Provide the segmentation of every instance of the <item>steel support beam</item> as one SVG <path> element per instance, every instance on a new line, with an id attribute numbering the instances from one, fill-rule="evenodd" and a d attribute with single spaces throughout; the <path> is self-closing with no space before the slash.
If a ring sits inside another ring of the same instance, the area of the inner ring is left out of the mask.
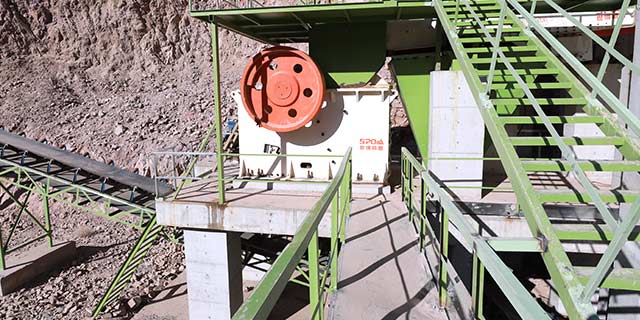
<path id="1" fill-rule="evenodd" d="M 210 22 L 211 36 L 212 55 L 213 75 L 213 88 L 214 110 L 214 116 L 216 139 L 216 154 L 218 189 L 218 204 L 225 204 L 224 168 L 223 161 L 222 123 L 221 116 L 221 103 L 220 96 L 221 92 L 220 79 L 219 48 L 218 42 L 219 34 L 218 26 L 216 23 Z"/>

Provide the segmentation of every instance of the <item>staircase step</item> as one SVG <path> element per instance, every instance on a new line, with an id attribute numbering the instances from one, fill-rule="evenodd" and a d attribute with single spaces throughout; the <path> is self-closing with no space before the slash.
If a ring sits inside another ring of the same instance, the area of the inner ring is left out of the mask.
<path id="1" fill-rule="evenodd" d="M 496 0 L 476 0 L 472 2 L 469 4 L 472 6 L 489 6 L 496 5 Z M 455 7 L 458 2 L 456 1 L 443 1 L 442 3 L 443 7 L 447 8 L 448 7 Z M 530 0 L 518 0 L 518 3 L 525 3 L 530 2 Z"/>
<path id="2" fill-rule="evenodd" d="M 582 123 L 590 123 L 599 124 L 604 123 L 604 118 L 596 116 L 551 116 L 547 117 L 552 124 Z M 503 124 L 543 124 L 541 118 L 536 116 L 512 116 L 510 117 L 501 117 L 500 119 Z"/>
<path id="3" fill-rule="evenodd" d="M 544 63 L 548 62 L 548 58 L 540 56 L 526 56 L 522 57 L 508 57 L 507 59 L 510 63 L 514 64 L 521 63 Z M 469 60 L 473 64 L 491 64 L 493 58 L 473 58 Z M 496 61 L 496 65 L 503 65 L 503 59 L 498 58 Z"/>
<path id="4" fill-rule="evenodd" d="M 562 139 L 564 143 L 571 146 L 586 145 L 611 145 L 620 146 L 625 144 L 625 140 L 620 137 L 563 137 Z M 511 137 L 510 140 L 514 146 L 556 146 L 556 143 L 552 137 Z"/>
<path id="5" fill-rule="evenodd" d="M 500 12 L 490 12 L 492 11 L 487 12 L 483 12 L 479 10 L 476 10 L 476 15 L 480 18 L 499 18 L 500 16 Z M 460 10 L 458 14 L 458 19 L 471 19 L 475 21 L 473 14 L 467 11 L 465 6 L 464 10 Z M 455 14 L 450 12 L 449 16 L 453 22 L 455 15 Z"/>
<path id="6" fill-rule="evenodd" d="M 550 82 L 548 83 L 526 83 L 527 87 L 532 90 L 549 89 L 571 89 L 573 86 L 573 84 L 569 82 Z M 491 88 L 493 90 L 522 90 L 518 83 L 514 82 L 509 83 L 492 83 Z"/>
<path id="7" fill-rule="evenodd" d="M 459 38 L 460 43 L 465 44 L 472 44 L 479 43 L 490 44 L 490 42 L 487 38 L 483 37 L 470 37 L 466 38 Z M 508 42 L 526 42 L 531 40 L 528 36 L 507 36 L 501 38 L 501 43 Z"/>
<path id="8" fill-rule="evenodd" d="M 510 53 L 537 52 L 539 49 L 535 46 L 504 46 L 499 48 L 507 55 Z M 489 54 L 493 53 L 492 48 L 486 47 L 475 47 L 473 48 L 465 48 L 465 52 L 470 55 L 475 54 Z"/>
<path id="9" fill-rule="evenodd" d="M 571 190 L 537 190 L 537 192 L 541 202 L 548 202 L 546 203 L 555 202 L 578 203 L 590 203 L 591 199 L 587 194 L 583 194 L 579 192 Z M 633 202 L 640 197 L 640 193 L 631 191 L 619 191 L 607 191 L 599 193 L 600 197 L 604 202 L 613 203 Z"/>
<path id="10" fill-rule="evenodd" d="M 460 35 L 467 35 L 484 36 L 484 32 L 477 28 L 464 28 L 457 33 Z M 504 26 L 502 30 L 503 36 L 506 34 L 511 33 L 519 33 L 523 30 L 521 28 Z M 496 34 L 498 29 L 496 28 L 492 28 L 487 30 L 492 35 Z"/>
<path id="11" fill-rule="evenodd" d="M 479 25 L 475 19 L 471 20 L 463 21 L 458 21 L 457 23 L 457 27 L 461 28 L 466 27 L 470 27 L 479 28 Z M 482 24 L 486 27 L 487 26 L 495 26 L 499 25 L 499 20 L 497 19 L 481 19 Z M 508 19 L 508 18 L 503 21 L 504 26 L 507 26 L 514 25 L 514 20 Z M 453 15 L 450 16 L 452 22 L 452 24 L 454 19 Z"/>
<path id="12" fill-rule="evenodd" d="M 474 10 L 486 12 L 487 11 L 500 11 L 501 7 L 494 2 L 494 3 L 490 4 L 478 5 L 474 3 L 470 3 L 470 5 Z M 455 14 L 456 9 L 456 5 L 449 6 L 445 5 L 442 5 L 445 7 L 445 11 L 449 13 L 453 13 Z M 466 12 L 467 10 L 466 5 L 462 3 L 459 3 L 461 4 L 457 7 L 459 11 L 460 12 Z"/>
<path id="13" fill-rule="evenodd" d="M 614 234 L 605 224 L 591 223 L 589 224 L 554 224 L 553 227 L 560 240 L 569 241 L 612 241 Z M 640 226 L 636 226 L 627 240 L 631 241 L 640 241 Z"/>
<path id="14" fill-rule="evenodd" d="M 636 291 L 640 291 L 640 269 L 626 268 L 614 268 L 605 276 L 603 283 L 598 287 L 604 288 Z M 584 284 L 588 283 L 589 278 L 596 268 L 593 267 L 573 267 L 580 281 Z"/>
<path id="15" fill-rule="evenodd" d="M 583 171 L 592 172 L 635 172 L 640 171 L 640 161 L 617 161 L 595 160 L 588 161 L 578 161 L 579 166 Z M 536 171 L 541 172 L 567 172 L 572 170 L 569 162 L 560 160 L 549 160 L 547 161 L 523 161 L 522 163 L 524 170 L 532 172 Z"/>
<path id="16" fill-rule="evenodd" d="M 561 72 L 557 69 L 553 68 L 545 68 L 543 69 L 516 69 L 516 73 L 521 76 L 528 75 L 557 75 Z M 495 76 L 512 76 L 511 71 L 507 70 L 497 69 L 493 71 Z M 491 70 L 477 70 L 478 76 L 488 76 Z"/>
<path id="17" fill-rule="evenodd" d="M 578 105 L 586 105 L 587 103 L 586 99 L 582 98 L 537 98 L 536 101 L 539 105 L 544 106 L 555 106 Z M 492 99 L 492 101 L 495 106 L 506 105 L 518 105 L 516 106 L 532 105 L 531 99 L 526 98 L 507 98 L 503 99 Z"/>

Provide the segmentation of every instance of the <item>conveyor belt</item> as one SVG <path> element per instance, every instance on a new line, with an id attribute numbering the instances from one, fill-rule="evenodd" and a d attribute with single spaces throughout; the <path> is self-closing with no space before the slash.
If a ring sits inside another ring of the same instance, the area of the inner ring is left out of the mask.
<path id="1" fill-rule="evenodd" d="M 135 174 L 125 170 L 97 161 L 45 144 L 16 135 L 0 129 L 0 146 L 5 145 L 16 151 L 26 151 L 31 154 L 36 155 L 42 158 L 52 160 L 67 167 L 74 168 L 79 168 L 87 172 L 97 176 L 110 179 L 130 187 L 135 187 L 146 192 L 155 194 L 154 180 L 150 178 Z M 172 188 L 166 184 L 158 184 L 158 191 L 161 195 L 165 195 L 171 192 Z"/>
<path id="2" fill-rule="evenodd" d="M 0 130 L 0 184 L 3 190 L 8 191 L 10 186 L 27 190 L 31 193 L 38 193 L 45 198 L 71 205 L 81 210 L 134 227 L 143 232 L 95 309 L 94 316 L 98 315 L 105 306 L 118 300 L 126 289 L 137 269 L 155 242 L 164 232 L 163 227 L 156 223 L 155 212 L 155 201 L 156 193 L 161 196 L 169 194 L 174 190 L 168 185 L 146 177 L 32 140 Z"/>

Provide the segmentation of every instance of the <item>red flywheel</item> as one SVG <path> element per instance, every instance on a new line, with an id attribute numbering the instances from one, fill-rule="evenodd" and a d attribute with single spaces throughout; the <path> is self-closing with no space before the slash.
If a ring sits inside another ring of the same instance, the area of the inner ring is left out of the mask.
<path id="1" fill-rule="evenodd" d="M 248 113 L 260 126 L 276 132 L 288 132 L 296 130 L 308 123 L 315 117 L 321 108 L 324 100 L 325 84 L 322 73 L 310 57 L 302 51 L 290 47 L 279 46 L 266 49 L 255 55 L 247 66 L 242 78 L 240 91 L 245 108 Z"/>

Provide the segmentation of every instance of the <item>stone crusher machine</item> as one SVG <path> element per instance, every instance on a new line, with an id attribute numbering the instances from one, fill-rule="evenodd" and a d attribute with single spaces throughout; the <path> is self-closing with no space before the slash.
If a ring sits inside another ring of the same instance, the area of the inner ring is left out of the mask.
<path id="1" fill-rule="evenodd" d="M 323 73 L 313 59 L 301 50 L 283 46 L 276 46 L 264 50 L 257 54 L 249 61 L 240 83 L 240 90 L 233 92 L 233 97 L 238 106 L 238 122 L 241 132 L 239 145 L 240 153 L 240 177 L 256 177 L 322 180 L 330 180 L 339 166 L 335 159 L 314 157 L 311 155 L 342 154 L 350 147 L 355 146 L 353 153 L 354 182 L 364 185 L 374 185 L 382 186 L 388 171 L 389 139 L 389 104 L 396 96 L 390 85 L 383 81 L 372 84 L 366 83 L 346 88 L 327 88 Z M 278 154 L 308 155 L 291 157 L 274 162 L 274 159 L 250 155 L 259 153 Z"/>

